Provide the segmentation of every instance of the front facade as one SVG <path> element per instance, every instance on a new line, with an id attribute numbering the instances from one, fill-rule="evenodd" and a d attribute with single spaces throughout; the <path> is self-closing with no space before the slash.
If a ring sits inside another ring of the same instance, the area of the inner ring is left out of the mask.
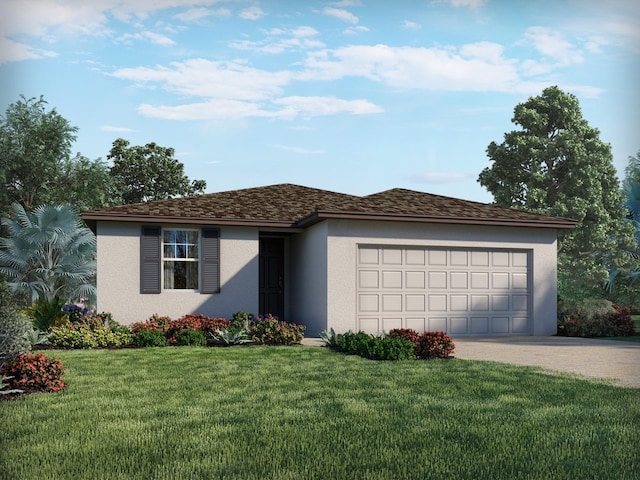
<path id="1" fill-rule="evenodd" d="M 191 312 L 229 318 L 234 311 L 273 315 L 307 326 L 306 336 L 317 336 L 321 330 L 380 332 L 402 327 L 418 330 L 443 330 L 452 335 L 552 335 L 556 333 L 556 231 L 574 226 L 572 221 L 511 211 L 507 209 L 404 190 L 394 190 L 366 197 L 355 197 L 290 185 L 266 187 L 103 209 L 82 214 L 97 232 L 98 310 L 111 312 L 116 320 L 125 324 L 145 320 L 155 313 L 177 318 Z"/>

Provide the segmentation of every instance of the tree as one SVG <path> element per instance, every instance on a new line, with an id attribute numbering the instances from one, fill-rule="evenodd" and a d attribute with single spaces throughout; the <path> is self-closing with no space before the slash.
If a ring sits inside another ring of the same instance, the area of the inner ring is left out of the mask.
<path id="1" fill-rule="evenodd" d="M 73 126 L 54 109 L 47 110 L 47 103 L 42 96 L 38 99 L 21 96 L 20 100 L 12 104 L 6 109 L 5 116 L 0 118 L 0 215 L 8 215 L 12 202 L 18 202 L 28 210 L 37 205 L 75 202 L 78 208 L 97 208 L 110 204 L 111 195 L 101 195 L 100 192 L 111 191 L 111 181 L 107 165 L 99 160 L 91 161 L 79 155 L 71 159 L 71 146 L 76 139 L 77 127 Z"/>
<path id="2" fill-rule="evenodd" d="M 629 156 L 628 160 L 628 164 L 625 170 L 625 177 L 623 181 L 623 189 L 627 187 L 632 184 L 640 184 L 640 149 L 635 157 Z"/>
<path id="3" fill-rule="evenodd" d="M 184 173 L 184 165 L 173 157 L 175 153 L 173 148 L 164 148 L 152 142 L 142 146 L 129 146 L 129 141 L 119 138 L 114 141 L 107 158 L 114 162 L 110 172 L 123 202 L 127 204 L 146 201 L 171 198 L 177 196 L 199 194 L 203 193 L 207 183 L 203 180 L 194 180 L 192 183 Z"/>
<path id="4" fill-rule="evenodd" d="M 95 295 L 96 253 L 96 241 L 94 233 L 84 226 L 75 208 L 70 205 L 50 206 L 41 206 L 34 209 L 32 213 L 27 213 L 22 205 L 14 203 L 12 207 L 15 220 L 4 218 L 3 223 L 9 233 L 8 238 L 0 238 L 0 274 L 6 275 L 10 287 L 14 290 L 30 291 L 33 300 L 51 302 L 58 298 L 69 298 Z"/>
<path id="5" fill-rule="evenodd" d="M 624 220 L 625 212 L 610 146 L 599 139 L 599 131 L 583 119 L 578 100 L 574 95 L 566 93 L 555 86 L 545 89 L 540 96 L 532 97 L 515 107 L 512 122 L 522 128 L 505 134 L 502 144 L 491 142 L 486 153 L 494 164 L 480 172 L 478 181 L 492 193 L 497 204 L 538 213 L 572 218 L 578 221 L 577 228 L 568 232 L 560 232 L 558 258 L 560 298 L 570 301 L 601 293 L 608 277 L 607 263 L 611 262 L 619 270 L 629 269 L 629 257 L 622 253 L 634 245 L 633 227 Z"/>

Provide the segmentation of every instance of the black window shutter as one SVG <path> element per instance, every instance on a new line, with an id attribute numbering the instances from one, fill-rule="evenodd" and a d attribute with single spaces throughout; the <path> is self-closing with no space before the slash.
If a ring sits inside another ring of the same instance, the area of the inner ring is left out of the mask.
<path id="1" fill-rule="evenodd" d="M 216 293 L 220 292 L 220 232 L 218 229 L 206 228 L 202 228 L 201 253 L 201 293 L 206 294 Z"/>
<path id="2" fill-rule="evenodd" d="M 161 293 L 161 228 L 157 226 L 142 226 L 141 239 L 141 294 L 157 294 Z"/>

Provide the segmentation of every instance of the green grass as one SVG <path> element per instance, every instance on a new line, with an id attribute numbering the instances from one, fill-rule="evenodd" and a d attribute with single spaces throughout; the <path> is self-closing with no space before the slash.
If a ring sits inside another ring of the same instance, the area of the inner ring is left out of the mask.
<path id="1" fill-rule="evenodd" d="M 68 389 L 54 394 L 38 394 L 0 403 L 1 478 L 29 479 L 395 479 L 575 479 L 638 478 L 640 431 L 640 392 L 571 377 L 541 374 L 538 370 L 488 362 L 453 360 L 377 362 L 339 354 L 323 348 L 299 347 L 171 348 L 80 351 L 47 351 L 47 355 L 62 359 Z"/>

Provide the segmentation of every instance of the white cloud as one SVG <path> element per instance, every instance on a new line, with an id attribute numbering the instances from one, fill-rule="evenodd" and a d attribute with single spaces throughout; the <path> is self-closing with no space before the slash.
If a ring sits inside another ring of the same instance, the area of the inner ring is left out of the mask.
<path id="1" fill-rule="evenodd" d="M 343 33 L 349 35 L 354 35 L 358 33 L 367 32 L 369 32 L 369 28 L 366 27 L 361 25 L 357 25 L 357 26 L 346 28 Z"/>
<path id="2" fill-rule="evenodd" d="M 305 117 L 310 117 L 332 115 L 342 113 L 346 113 L 358 115 L 379 113 L 384 112 L 382 108 L 366 100 L 347 100 L 330 97 L 323 97 L 317 96 L 313 97 L 293 96 L 273 100 L 275 104 L 284 106 L 284 110 L 280 112 L 282 116 L 289 118 L 293 118 L 299 115 Z"/>
<path id="3" fill-rule="evenodd" d="M 116 40 L 120 42 L 130 44 L 132 40 L 147 40 L 154 44 L 167 47 L 175 44 L 175 42 L 167 36 L 148 31 L 143 31 L 137 33 L 129 34 L 125 34 L 120 36 Z"/>
<path id="4" fill-rule="evenodd" d="M 0 38 L 0 64 L 10 62 L 32 59 L 38 59 L 46 57 L 54 57 L 58 55 L 55 52 L 49 50 L 37 49 L 23 43 L 15 42 L 7 38 Z"/>
<path id="5" fill-rule="evenodd" d="M 359 22 L 359 18 L 347 10 L 329 7 L 324 7 L 323 14 L 336 18 L 347 23 L 356 24 Z"/>
<path id="6" fill-rule="evenodd" d="M 231 14 L 231 10 L 224 8 L 212 9 L 200 7 L 195 7 L 197 8 L 192 8 L 184 12 L 174 15 L 174 18 L 186 22 L 196 22 L 205 18 L 213 16 L 220 17 L 229 17 Z"/>
<path id="7" fill-rule="evenodd" d="M 267 14 L 258 6 L 253 6 L 244 9 L 240 12 L 239 17 L 248 20 L 257 20 L 261 18 Z"/>
<path id="8" fill-rule="evenodd" d="M 527 29 L 524 36 L 525 42 L 532 44 L 537 51 L 542 55 L 553 60 L 562 66 L 580 63 L 584 60 L 580 52 L 558 32 L 546 27 L 535 26 Z"/>
<path id="9" fill-rule="evenodd" d="M 419 24 L 415 22 L 407 20 L 405 20 L 402 24 L 402 28 L 410 30 L 416 30 L 421 28 Z"/>
<path id="10" fill-rule="evenodd" d="M 322 154 L 326 152 L 323 150 L 313 149 L 309 149 L 301 147 L 294 146 L 290 146 L 278 144 L 274 144 L 273 147 L 276 148 L 294 153 L 306 155 L 313 155 Z"/>
<path id="11" fill-rule="evenodd" d="M 331 5 L 337 7 L 344 7 L 361 6 L 362 4 L 360 0 L 341 0 L 336 2 L 332 2 Z"/>
<path id="12" fill-rule="evenodd" d="M 465 45 L 457 50 L 453 48 L 395 47 L 384 45 L 357 45 L 309 53 L 305 62 L 306 70 L 298 75 L 298 78 L 308 80 L 334 80 L 345 77 L 354 76 L 364 77 L 393 87 L 410 88 L 429 90 L 504 91 L 514 91 L 517 87 L 519 79 L 515 61 L 504 57 L 502 46 L 488 42 Z"/>
<path id="13" fill-rule="evenodd" d="M 426 173 L 419 173 L 407 176 L 408 179 L 418 183 L 439 184 L 451 183 L 469 180 L 476 176 L 472 174 L 455 172 L 428 172 Z"/>
<path id="14" fill-rule="evenodd" d="M 244 63 L 231 61 L 227 62 L 198 59 L 192 59 L 181 62 L 172 62 L 169 67 L 163 66 L 125 68 L 114 71 L 111 76 L 131 81 L 137 84 L 150 86 L 159 85 L 167 91 L 184 95 L 223 99 L 256 101 L 279 95 L 283 86 L 289 83 L 292 75 L 287 71 L 273 72 L 251 68 Z"/>
<path id="15" fill-rule="evenodd" d="M 148 117 L 172 120 L 229 120 L 247 118 L 274 118 L 286 120 L 291 120 L 299 116 L 307 118 L 311 117 L 333 115 L 345 113 L 354 115 L 377 113 L 383 110 L 366 100 L 344 100 L 331 97 L 288 97 L 276 99 L 271 103 L 277 107 L 272 109 L 270 104 L 226 99 L 212 99 L 208 101 L 174 106 L 142 104 L 138 109 L 139 113 Z"/>
<path id="16" fill-rule="evenodd" d="M 229 44 L 230 47 L 240 50 L 246 50 L 263 53 L 276 54 L 295 49 L 315 49 L 324 48 L 325 44 L 317 39 L 313 38 L 319 34 L 317 30 L 308 26 L 302 26 L 289 30 L 278 28 L 272 29 L 267 32 L 270 36 L 263 40 L 259 41 L 246 40 L 236 41 Z M 276 40 L 272 37 L 278 37 Z"/>

